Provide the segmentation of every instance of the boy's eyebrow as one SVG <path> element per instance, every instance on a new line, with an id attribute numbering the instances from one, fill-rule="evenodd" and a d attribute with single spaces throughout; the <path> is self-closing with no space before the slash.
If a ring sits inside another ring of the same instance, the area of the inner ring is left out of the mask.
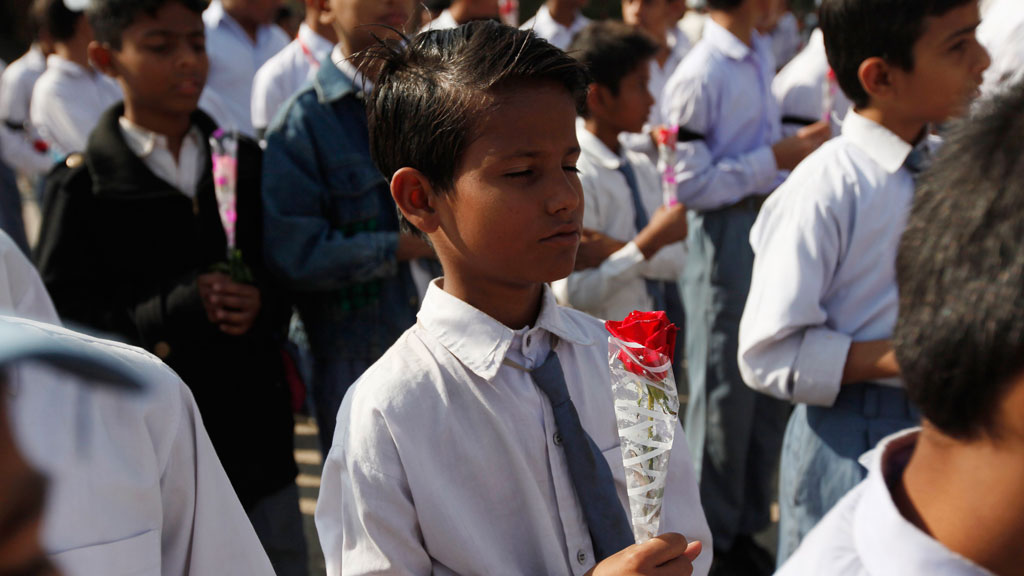
<path id="1" fill-rule="evenodd" d="M 953 32 L 946 38 L 944 42 L 948 42 L 951 41 L 959 36 L 966 34 L 973 34 L 981 23 L 978 21 L 973 24 L 965 27 Z"/>
<path id="2" fill-rule="evenodd" d="M 504 158 L 521 158 L 519 157 L 534 158 L 543 155 L 543 151 L 531 149 L 518 149 L 502 156 Z M 571 155 L 580 153 L 582 149 L 578 146 L 567 148 L 564 155 Z"/>

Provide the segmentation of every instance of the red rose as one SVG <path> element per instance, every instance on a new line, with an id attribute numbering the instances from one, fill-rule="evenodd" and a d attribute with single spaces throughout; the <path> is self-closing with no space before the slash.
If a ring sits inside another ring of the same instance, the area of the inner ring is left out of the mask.
<path id="1" fill-rule="evenodd" d="M 622 322 L 607 321 L 605 325 L 609 333 L 617 339 L 644 346 L 631 351 L 645 364 L 652 366 L 661 365 L 660 355 L 666 356 L 671 363 L 674 357 L 675 344 L 678 328 L 668 320 L 667 316 L 663 311 L 645 312 L 633 311 Z M 666 374 L 657 375 L 652 373 L 635 363 L 624 350 L 619 352 L 619 358 L 623 363 L 625 369 L 636 374 L 657 380 L 662 380 Z"/>

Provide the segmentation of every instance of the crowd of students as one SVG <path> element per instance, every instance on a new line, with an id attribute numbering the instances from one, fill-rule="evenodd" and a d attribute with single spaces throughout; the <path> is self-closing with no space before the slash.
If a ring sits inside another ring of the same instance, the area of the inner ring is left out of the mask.
<path id="1" fill-rule="evenodd" d="M 1024 165 L 1018 140 L 1024 118 L 1024 5 L 1004 0 L 823 0 L 816 14 L 820 27 L 802 32 L 778 0 L 707 0 L 692 37 L 684 0 L 622 0 L 622 21 L 589 21 L 582 0 L 550 0 L 517 29 L 499 0 L 454 0 L 444 7 L 403 0 L 310 0 L 294 40 L 274 24 L 278 0 L 34 0 L 31 11 L 36 44 L 0 75 L 0 227 L 0 365 L 10 397 L 0 425 L 0 443 L 15 439 L 0 490 L 38 495 L 14 516 L 33 542 L 41 515 L 40 547 L 0 548 L 0 564 L 32 573 L 308 574 L 292 439 L 296 374 L 306 375 L 325 462 L 315 522 L 330 574 L 463 574 L 1020 574 L 1024 520 L 1021 492 L 1024 307 Z M 609 375 L 604 319 L 619 320 L 633 310 L 663 310 L 682 329 L 674 369 L 689 392 L 664 492 L 660 537 L 633 544 Z M 41 230 L 30 242 L 20 215 L 23 192 L 42 203 Z M 770 525 L 773 501 L 779 503 L 779 548 L 767 551 L 754 538 Z M 233 177 L 210 154 L 226 137 L 233 152 Z M 47 506 L 30 485 L 41 484 L 31 467 L 51 478 Z"/>

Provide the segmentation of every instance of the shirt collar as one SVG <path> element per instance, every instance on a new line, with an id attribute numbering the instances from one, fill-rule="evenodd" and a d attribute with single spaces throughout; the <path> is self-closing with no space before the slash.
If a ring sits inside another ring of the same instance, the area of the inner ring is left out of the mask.
<path id="1" fill-rule="evenodd" d="M 439 285 L 443 278 L 430 283 L 417 318 L 420 325 L 433 336 L 461 363 L 484 380 L 490 381 L 495 377 L 515 339 L 515 331 L 467 303 L 444 291 Z M 545 284 L 543 288 L 543 300 L 535 328 L 549 333 L 565 341 L 579 345 L 590 345 L 594 342 L 572 322 L 557 303 L 550 287 Z"/>
<path id="2" fill-rule="evenodd" d="M 909 574 L 938 574 L 972 576 L 991 575 L 988 571 L 953 552 L 906 520 L 899 511 L 892 497 L 887 479 L 902 475 L 919 436 L 920 428 L 915 428 L 892 435 L 881 441 L 876 449 L 866 455 L 869 471 L 862 496 L 853 513 L 853 544 L 868 573 L 880 576 L 897 576 Z"/>
<path id="3" fill-rule="evenodd" d="M 585 127 L 585 122 L 583 118 L 578 118 L 576 128 L 578 141 L 582 152 L 592 160 L 604 167 L 610 170 L 618 170 L 623 162 L 622 158 L 611 150 L 595 135 L 588 131 Z"/>
<path id="4" fill-rule="evenodd" d="M 842 129 L 842 135 L 860 149 L 885 170 L 890 173 L 896 173 L 902 166 L 913 148 L 911 145 L 883 126 L 859 114 L 855 111 L 851 111 L 844 119 Z"/>
<path id="5" fill-rule="evenodd" d="M 167 139 L 165 135 L 157 133 L 132 122 L 124 116 L 119 116 L 118 122 L 129 148 L 140 158 L 145 158 L 149 156 L 157 149 L 168 150 Z M 201 134 L 198 128 L 192 125 L 185 137 L 197 145 L 201 140 Z"/>
<path id="6" fill-rule="evenodd" d="M 47 69 L 53 69 L 66 75 L 78 77 L 97 74 L 94 70 L 82 66 L 55 54 L 51 54 L 46 59 L 46 65 Z"/>
<path id="7" fill-rule="evenodd" d="M 372 91 L 373 85 L 341 52 L 340 46 L 336 45 L 328 57 L 329 62 L 325 62 L 318 71 L 314 84 L 320 103 L 327 103 L 336 101 L 350 94 L 354 94 L 358 98 L 362 98 L 365 92 Z"/>
<path id="8" fill-rule="evenodd" d="M 299 28 L 298 39 L 304 46 L 310 50 L 316 59 L 321 60 L 329 54 L 333 45 L 330 41 L 317 33 L 305 23 L 302 23 Z"/>
<path id="9" fill-rule="evenodd" d="M 582 13 L 577 13 L 572 23 L 568 28 L 553 19 L 546 2 L 538 9 L 535 18 L 535 22 L 541 24 L 543 28 L 551 27 L 568 32 L 574 35 L 585 27 L 589 21 Z"/>
<path id="10" fill-rule="evenodd" d="M 716 49 L 728 57 L 735 60 L 744 60 L 751 52 L 751 48 L 745 44 L 729 31 L 710 18 L 707 18 L 704 28 L 702 39 L 708 42 Z M 760 39 L 755 31 L 753 37 L 755 42 Z"/>

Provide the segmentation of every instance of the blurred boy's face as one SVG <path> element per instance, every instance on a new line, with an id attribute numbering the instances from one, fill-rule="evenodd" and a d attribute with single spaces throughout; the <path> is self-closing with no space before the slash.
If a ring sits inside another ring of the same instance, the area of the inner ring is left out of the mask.
<path id="1" fill-rule="evenodd" d="M 597 119 L 620 132 L 641 132 L 650 112 L 651 107 L 655 102 L 648 88 L 650 73 L 650 60 L 646 60 L 621 79 L 618 94 L 613 94 L 610 88 L 600 85 L 592 85 L 595 91 L 595 98 L 590 100 L 592 104 L 590 112 Z"/>
<path id="2" fill-rule="evenodd" d="M 441 258 L 446 274 L 483 291 L 496 287 L 530 287 L 566 277 L 572 271 L 579 242 L 583 210 L 582 187 L 575 166 L 580 152 L 575 130 L 576 111 L 574 101 L 566 89 L 554 84 L 536 84 L 501 93 L 499 105 L 480 118 L 475 133 L 478 137 L 470 141 L 456 169 L 453 192 L 437 196 L 435 206 L 440 228 L 430 236 Z"/>
<path id="3" fill-rule="evenodd" d="M 398 38 L 381 25 L 388 26 L 403 32 L 410 21 L 416 0 L 324 0 L 322 7 L 326 18 L 331 22 L 346 55 L 350 55 L 369 47 L 375 43 L 373 34 L 383 38 Z"/>
<path id="4" fill-rule="evenodd" d="M 924 123 L 938 123 L 966 113 L 969 105 L 978 95 L 983 73 L 990 63 L 989 55 L 976 39 L 975 30 L 980 20 L 978 5 L 976 1 L 952 9 L 942 16 L 926 19 L 923 34 L 913 46 L 914 69 L 909 72 L 892 67 L 891 79 L 896 97 L 891 104 L 903 117 Z"/>
<path id="5" fill-rule="evenodd" d="M 667 27 L 675 22 L 669 22 L 666 0 L 622 0 L 622 11 L 623 21 L 627 24 L 638 27 L 657 36 L 663 36 Z"/>
<path id="6" fill-rule="evenodd" d="M 123 32 L 121 49 L 104 48 L 109 54 L 109 65 L 103 69 L 118 79 L 125 95 L 126 103 L 137 113 L 172 115 L 189 114 L 195 110 L 204 87 L 209 65 L 205 47 L 205 32 L 201 15 L 188 10 L 180 2 L 166 2 L 153 17 L 143 13 Z"/>

